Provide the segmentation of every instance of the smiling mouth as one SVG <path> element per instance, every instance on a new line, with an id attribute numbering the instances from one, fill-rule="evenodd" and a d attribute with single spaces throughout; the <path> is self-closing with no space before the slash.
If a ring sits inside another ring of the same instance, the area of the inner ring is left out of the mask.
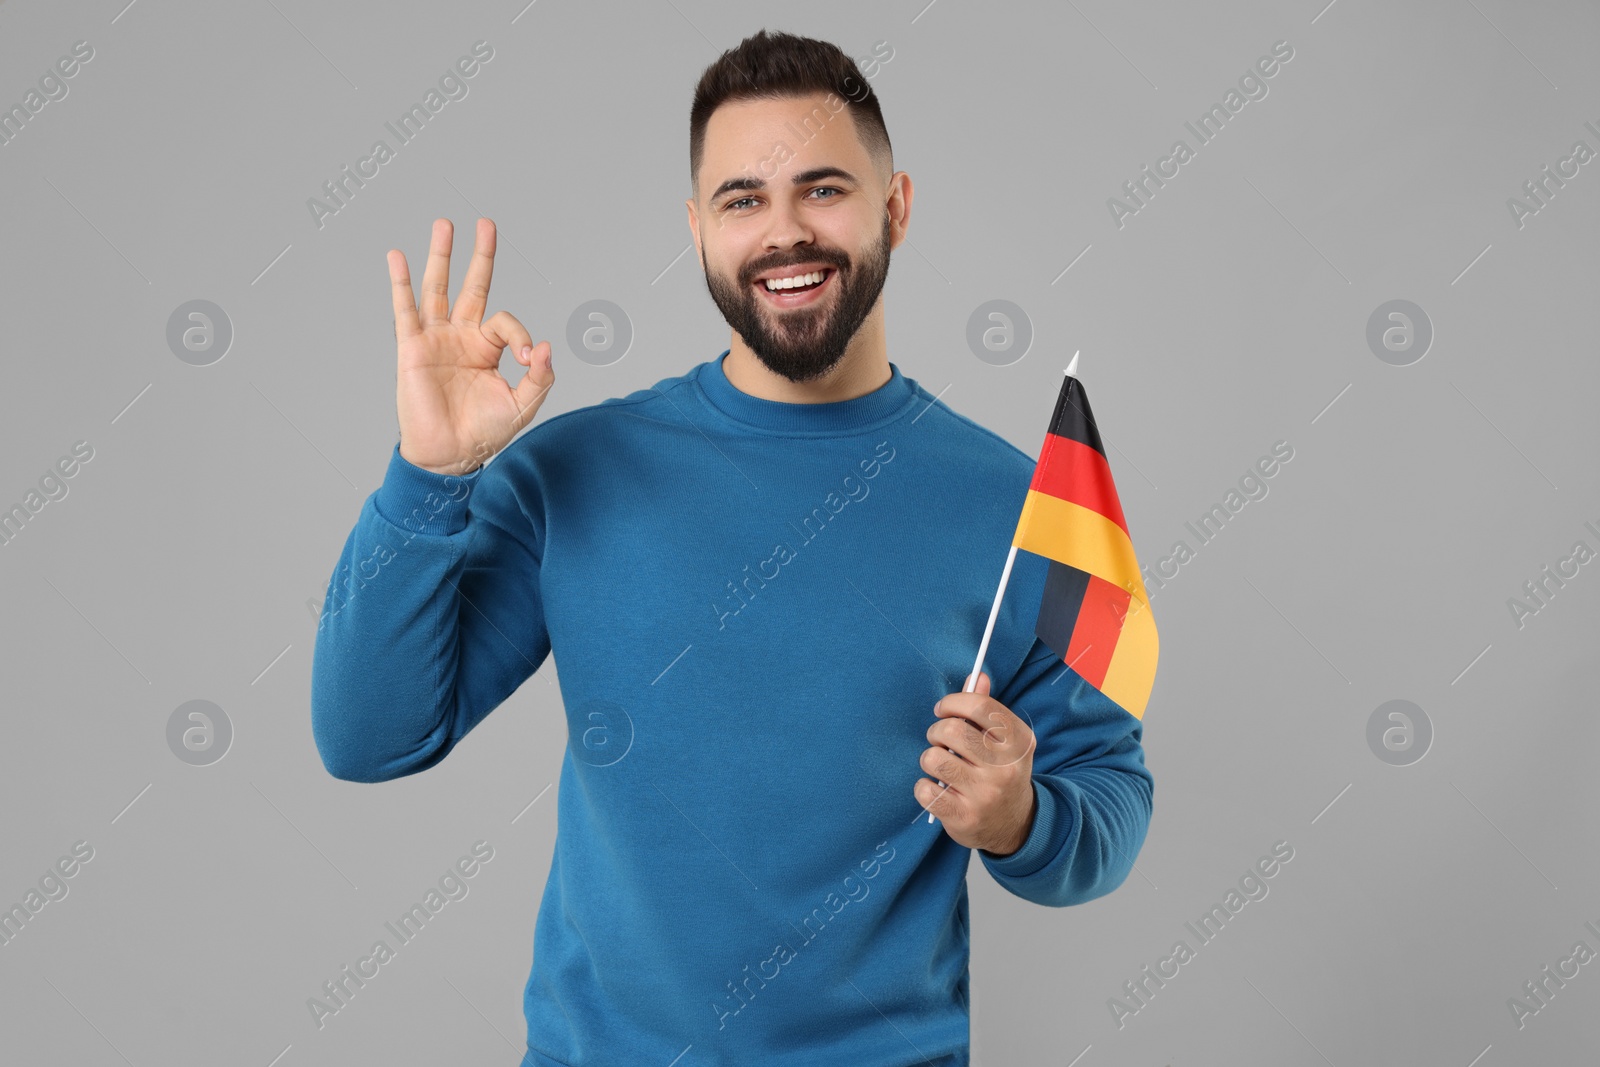
<path id="1" fill-rule="evenodd" d="M 835 268 L 827 267 L 822 269 L 823 277 L 819 282 L 808 286 L 777 290 L 769 290 L 764 280 L 758 280 L 752 284 L 768 303 L 781 308 L 804 306 L 819 300 L 824 292 L 830 288 L 837 272 Z"/>

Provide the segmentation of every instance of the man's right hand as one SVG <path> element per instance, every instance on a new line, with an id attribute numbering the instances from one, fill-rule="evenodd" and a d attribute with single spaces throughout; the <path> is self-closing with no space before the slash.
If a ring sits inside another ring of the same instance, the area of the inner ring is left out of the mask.
<path id="1" fill-rule="evenodd" d="M 421 307 L 414 301 L 408 266 L 402 251 L 391 249 L 388 254 L 398 349 L 397 399 L 401 456 L 416 466 L 443 474 L 464 475 L 483 465 L 531 421 L 554 382 L 551 345 L 545 340 L 534 346 L 529 331 L 510 313 L 502 310 L 483 322 L 493 266 L 497 231 L 491 219 L 478 219 L 474 252 L 453 311 L 447 300 L 453 227 L 448 218 L 435 220 L 421 290 Z M 498 371 L 502 351 L 508 346 L 528 369 L 515 390 Z"/>

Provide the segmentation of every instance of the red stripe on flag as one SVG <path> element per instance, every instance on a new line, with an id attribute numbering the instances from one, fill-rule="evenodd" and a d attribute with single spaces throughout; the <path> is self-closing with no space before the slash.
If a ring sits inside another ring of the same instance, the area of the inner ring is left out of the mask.
<path id="1" fill-rule="evenodd" d="M 1122 622 L 1131 599 L 1131 593 L 1094 575 L 1090 575 L 1064 662 L 1097 689 L 1101 688 L 1121 634 Z"/>
<path id="2" fill-rule="evenodd" d="M 1127 533 L 1127 527 L 1106 457 L 1086 444 L 1048 432 L 1029 488 L 1082 506 L 1105 516 Z"/>

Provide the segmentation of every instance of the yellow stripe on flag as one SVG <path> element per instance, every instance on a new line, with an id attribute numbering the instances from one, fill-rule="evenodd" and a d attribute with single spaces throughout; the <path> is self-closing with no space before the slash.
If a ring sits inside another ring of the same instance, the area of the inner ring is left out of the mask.
<path id="1" fill-rule="evenodd" d="M 1158 657 L 1159 641 L 1151 610 L 1146 604 L 1134 600 L 1129 602 L 1128 612 L 1122 623 L 1122 632 L 1100 688 L 1101 692 L 1135 717 L 1142 720 L 1153 684 Z"/>
<path id="2" fill-rule="evenodd" d="M 1029 489 L 1012 543 L 1018 548 L 1053 559 L 1095 575 L 1131 593 L 1136 600 L 1149 604 L 1131 541 L 1118 525 L 1098 512 L 1044 492 Z"/>

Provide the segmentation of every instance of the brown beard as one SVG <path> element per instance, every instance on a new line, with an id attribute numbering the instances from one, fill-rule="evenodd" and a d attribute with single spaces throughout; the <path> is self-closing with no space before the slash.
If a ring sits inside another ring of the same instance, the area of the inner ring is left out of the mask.
<path id="1" fill-rule="evenodd" d="M 878 300 L 886 280 L 890 256 L 890 221 L 886 213 L 880 237 L 858 263 L 838 263 L 839 256 L 815 253 L 807 258 L 830 263 L 835 270 L 830 282 L 839 289 L 823 304 L 773 313 L 759 306 L 764 298 L 753 290 L 753 270 L 750 280 L 733 287 L 707 268 L 702 241 L 702 265 L 710 295 L 726 320 L 754 354 L 771 372 L 797 383 L 815 380 L 831 371 L 844 357 L 847 347 Z"/>

